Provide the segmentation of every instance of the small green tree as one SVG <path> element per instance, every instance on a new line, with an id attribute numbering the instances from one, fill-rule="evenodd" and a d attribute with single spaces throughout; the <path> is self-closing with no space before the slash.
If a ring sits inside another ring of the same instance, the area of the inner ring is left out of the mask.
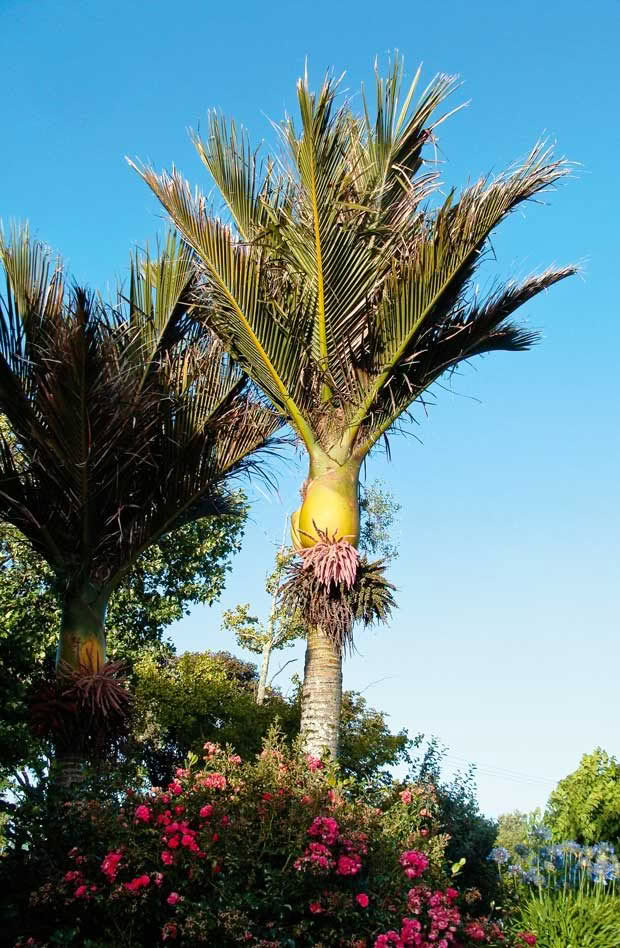
<path id="1" fill-rule="evenodd" d="M 514 857 L 516 845 L 522 845 L 526 846 L 530 843 L 529 834 L 533 825 L 542 823 L 543 815 L 539 807 L 528 813 L 523 813 L 518 810 L 498 815 L 498 830 L 495 845 L 499 847 L 505 847 Z"/>
<path id="2" fill-rule="evenodd" d="M 590 844 L 600 841 L 617 842 L 620 838 L 620 763 L 600 748 L 596 748 L 592 753 L 583 755 L 577 770 L 560 781 L 550 796 L 545 813 L 545 821 L 551 828 L 555 841 L 571 839 L 583 844 Z"/>
<path id="3" fill-rule="evenodd" d="M 261 655 L 261 662 L 256 694 L 256 702 L 259 706 L 264 703 L 272 651 L 282 649 L 303 635 L 305 631 L 302 621 L 296 612 L 290 612 L 279 603 L 277 596 L 283 574 L 294 555 L 294 550 L 282 544 L 276 554 L 275 568 L 266 578 L 265 589 L 271 597 L 271 605 L 267 620 L 263 622 L 256 616 L 250 615 L 250 603 L 239 604 L 223 614 L 222 626 L 226 631 L 233 632 L 240 647 Z"/>

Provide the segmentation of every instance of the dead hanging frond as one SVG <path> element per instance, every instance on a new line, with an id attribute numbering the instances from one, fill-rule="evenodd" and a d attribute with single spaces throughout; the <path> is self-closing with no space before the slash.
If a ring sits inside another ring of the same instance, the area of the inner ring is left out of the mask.
<path id="1" fill-rule="evenodd" d="M 31 728 L 38 737 L 52 739 L 57 747 L 70 747 L 86 753 L 94 759 L 101 759 L 109 753 L 119 740 L 127 734 L 132 701 L 131 695 L 127 689 L 123 662 L 107 662 L 94 672 L 85 665 L 76 670 L 63 661 L 59 666 L 57 675 L 42 682 L 33 693 L 29 707 Z"/>
<path id="2" fill-rule="evenodd" d="M 319 626 L 329 637 L 340 651 L 351 651 L 353 647 L 353 627 L 355 622 L 362 622 L 365 627 L 377 623 L 387 623 L 396 604 L 393 594 L 395 588 L 385 577 L 383 560 L 370 562 L 364 557 L 358 557 L 356 575 L 353 583 L 346 586 L 344 581 L 325 583 L 315 568 L 312 560 L 308 563 L 307 551 L 302 552 L 301 559 L 295 559 L 286 570 L 287 579 L 280 588 L 278 596 L 280 606 L 288 612 L 297 611 L 306 626 Z"/>
<path id="3" fill-rule="evenodd" d="M 320 583 L 326 586 L 342 584 L 346 590 L 352 588 L 356 577 L 359 561 L 359 555 L 355 547 L 345 539 L 336 539 L 336 532 L 331 538 L 327 531 L 322 531 L 315 525 L 320 541 L 310 548 L 301 550 L 300 555 L 303 561 L 303 568 L 312 570 Z"/>

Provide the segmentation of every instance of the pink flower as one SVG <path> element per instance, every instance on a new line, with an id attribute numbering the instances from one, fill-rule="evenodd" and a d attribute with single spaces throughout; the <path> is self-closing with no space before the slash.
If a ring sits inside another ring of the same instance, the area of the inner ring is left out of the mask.
<path id="1" fill-rule="evenodd" d="M 236 765 L 240 765 L 242 762 L 242 758 L 238 755 L 230 755 L 228 759 L 230 763 Z"/>
<path id="2" fill-rule="evenodd" d="M 315 771 L 319 769 L 322 769 L 324 765 L 321 759 L 309 753 L 306 757 L 307 766 L 310 771 Z"/>
<path id="3" fill-rule="evenodd" d="M 457 898 L 459 894 L 457 890 L 453 888 L 448 888 L 445 890 L 445 894 L 448 899 L 453 900 Z"/>
<path id="4" fill-rule="evenodd" d="M 517 934 L 516 937 L 524 942 L 527 946 L 535 946 L 537 943 L 537 935 L 523 931 Z"/>
<path id="5" fill-rule="evenodd" d="M 135 818 L 136 822 L 141 821 L 145 823 L 150 822 L 152 814 L 150 808 L 143 804 L 136 808 L 135 813 Z"/>
<path id="6" fill-rule="evenodd" d="M 82 873 L 78 870 L 73 870 L 66 873 L 63 878 L 65 882 L 74 882 L 80 880 L 82 877 Z"/>
<path id="7" fill-rule="evenodd" d="M 144 874 L 139 877 L 132 879 L 129 883 L 125 883 L 124 887 L 128 891 L 133 893 L 137 893 L 141 888 L 144 888 L 149 885 L 150 879 L 148 875 Z"/>
<path id="8" fill-rule="evenodd" d="M 316 817 L 306 833 L 313 838 L 320 838 L 323 843 L 327 845 L 332 845 L 337 841 L 339 834 L 339 824 L 335 819 L 328 817 Z"/>
<path id="9" fill-rule="evenodd" d="M 167 844 L 169 848 L 176 848 L 179 846 L 180 838 L 177 834 L 169 839 L 168 838 Z"/>
<path id="10" fill-rule="evenodd" d="M 200 808 L 199 815 L 204 818 L 208 818 L 212 815 L 213 811 L 213 807 L 210 803 Z"/>
<path id="11" fill-rule="evenodd" d="M 405 871 L 405 875 L 409 878 L 415 878 L 421 876 L 428 867 L 429 863 L 428 859 L 424 853 L 416 850 L 404 851 L 399 860 L 401 865 Z"/>
<path id="12" fill-rule="evenodd" d="M 190 773 L 191 772 L 187 769 L 177 768 L 175 774 L 177 778 L 185 778 L 189 777 Z"/>
<path id="13" fill-rule="evenodd" d="M 111 851 L 106 854 L 101 864 L 101 870 L 111 883 L 115 878 L 118 871 L 118 865 L 122 858 L 122 853 L 119 851 Z"/>
<path id="14" fill-rule="evenodd" d="M 174 809 L 175 813 L 179 815 L 183 814 L 185 811 L 185 806 L 183 805 L 178 805 L 174 807 Z"/>
<path id="15" fill-rule="evenodd" d="M 208 755 L 214 755 L 218 753 L 219 749 L 219 745 L 211 742 L 207 742 L 203 745 L 203 749 L 206 750 Z"/>
<path id="16" fill-rule="evenodd" d="M 173 922 L 167 922 L 164 926 L 162 930 L 162 940 L 165 941 L 169 939 L 173 940 L 177 938 L 178 930 L 177 925 Z"/>
<path id="17" fill-rule="evenodd" d="M 88 898 L 88 889 L 86 885 L 81 885 L 77 887 L 74 893 L 74 898 Z"/>
<path id="18" fill-rule="evenodd" d="M 161 858 L 162 862 L 166 865 L 171 865 L 173 862 L 173 855 L 168 851 L 166 850 L 161 853 Z"/>
<path id="19" fill-rule="evenodd" d="M 350 855 L 340 855 L 338 858 L 336 870 L 337 874 L 342 875 L 354 875 L 359 871 L 362 865 L 361 860 L 358 854 L 353 853 Z"/>
<path id="20" fill-rule="evenodd" d="M 230 823 L 231 821 L 229 816 L 225 814 L 221 817 L 220 823 L 223 827 L 227 827 Z"/>
<path id="21" fill-rule="evenodd" d="M 465 926 L 465 934 L 466 934 L 475 941 L 482 942 L 486 940 L 486 936 L 483 927 L 477 922 L 471 922 Z"/>
<path id="22" fill-rule="evenodd" d="M 309 795 L 305 795 L 301 797 L 300 802 L 303 805 L 308 805 L 312 803 L 312 799 Z"/>
<path id="23" fill-rule="evenodd" d="M 413 797 L 411 791 L 405 790 L 400 793 L 400 797 L 401 801 L 405 804 L 411 804 Z"/>
<path id="24" fill-rule="evenodd" d="M 227 783 L 226 779 L 223 774 L 215 773 L 210 774 L 204 779 L 203 784 L 205 787 L 218 789 L 222 790 L 226 789 Z"/>
<path id="25" fill-rule="evenodd" d="M 398 932 L 392 930 L 378 936 L 374 943 L 374 948 L 387 948 L 391 945 L 397 946 L 397 948 L 403 948 L 403 943 Z"/>
<path id="26" fill-rule="evenodd" d="M 309 911 L 313 914 L 318 914 L 323 912 L 323 908 L 319 902 L 310 902 L 309 905 Z"/>
<path id="27" fill-rule="evenodd" d="M 167 903 L 172 906 L 176 905 L 181 899 L 181 896 L 175 892 L 171 892 L 167 898 Z"/>
<path id="28" fill-rule="evenodd" d="M 160 872 L 157 872 L 153 873 L 153 881 L 156 886 L 161 886 L 163 879 L 163 874 Z"/>
<path id="29" fill-rule="evenodd" d="M 367 908 L 369 904 L 369 898 L 367 894 L 363 893 L 358 893 L 355 897 L 356 901 L 361 908 Z"/>
<path id="30" fill-rule="evenodd" d="M 176 780 L 171 782 L 168 786 L 168 788 L 172 794 L 176 795 L 180 795 L 183 791 L 181 784 Z"/>

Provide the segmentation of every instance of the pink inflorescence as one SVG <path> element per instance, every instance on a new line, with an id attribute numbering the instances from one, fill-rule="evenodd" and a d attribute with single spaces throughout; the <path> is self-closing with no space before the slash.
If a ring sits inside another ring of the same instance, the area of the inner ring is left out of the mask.
<path id="1" fill-rule="evenodd" d="M 327 537 L 311 547 L 300 551 L 304 569 L 312 568 L 320 582 L 325 586 L 342 584 L 347 588 L 351 588 L 354 584 L 357 573 L 359 558 L 357 551 L 351 543 L 343 539 L 331 541 Z"/>

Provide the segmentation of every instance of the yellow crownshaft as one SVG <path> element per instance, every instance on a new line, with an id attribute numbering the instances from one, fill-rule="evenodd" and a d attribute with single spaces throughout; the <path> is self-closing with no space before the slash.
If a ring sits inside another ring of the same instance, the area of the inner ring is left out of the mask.
<path id="1" fill-rule="evenodd" d="M 291 517 L 291 535 L 293 544 L 296 549 L 313 547 L 320 539 L 320 532 L 327 533 L 330 538 L 344 539 L 356 547 L 359 541 L 360 519 L 358 492 L 359 462 L 351 460 L 342 465 L 332 464 L 317 472 L 316 466 L 311 462 L 309 476 L 306 484 L 302 505 Z"/>

